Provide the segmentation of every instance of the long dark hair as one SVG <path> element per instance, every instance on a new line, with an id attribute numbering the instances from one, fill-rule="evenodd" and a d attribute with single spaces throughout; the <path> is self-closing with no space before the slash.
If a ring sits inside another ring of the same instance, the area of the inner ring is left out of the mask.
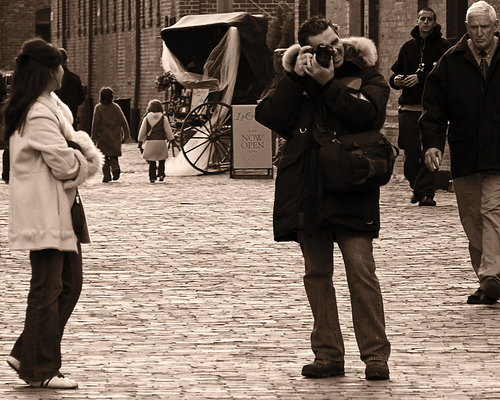
<path id="1" fill-rule="evenodd" d="M 9 98 L 4 110 L 5 120 L 5 142 L 7 142 L 12 134 L 25 122 L 26 116 L 31 106 L 47 87 L 50 77 L 50 71 L 57 69 L 61 65 L 62 59 L 61 53 L 58 48 L 40 38 L 35 38 L 24 42 L 20 53 L 16 59 L 16 64 L 13 75 Z"/>

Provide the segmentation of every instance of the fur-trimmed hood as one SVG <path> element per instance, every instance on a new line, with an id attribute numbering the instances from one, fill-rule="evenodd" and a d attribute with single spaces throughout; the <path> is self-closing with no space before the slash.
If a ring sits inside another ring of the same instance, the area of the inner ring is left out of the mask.
<path id="1" fill-rule="evenodd" d="M 370 39 L 363 37 L 351 37 L 347 38 L 343 38 L 342 42 L 344 46 L 344 62 L 356 58 L 361 59 L 364 66 L 367 67 L 371 67 L 375 65 L 378 59 L 377 49 L 374 42 Z M 298 44 L 294 44 L 285 51 L 282 61 L 283 67 L 287 72 L 292 72 L 295 63 L 296 57 L 299 52 L 301 46 Z"/>

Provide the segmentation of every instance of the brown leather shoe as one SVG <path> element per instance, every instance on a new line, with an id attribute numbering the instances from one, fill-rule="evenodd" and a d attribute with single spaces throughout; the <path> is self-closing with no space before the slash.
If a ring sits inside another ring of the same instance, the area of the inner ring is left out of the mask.
<path id="1" fill-rule="evenodd" d="M 367 380 L 389 380 L 389 370 L 387 362 L 381 361 L 374 361 L 370 362 L 366 365 L 365 374 Z"/>
<path id="2" fill-rule="evenodd" d="M 321 359 L 315 359 L 312 363 L 305 365 L 302 370 L 302 375 L 311 378 L 325 378 L 335 376 L 344 376 L 345 374 L 343 361 L 336 361 Z"/>

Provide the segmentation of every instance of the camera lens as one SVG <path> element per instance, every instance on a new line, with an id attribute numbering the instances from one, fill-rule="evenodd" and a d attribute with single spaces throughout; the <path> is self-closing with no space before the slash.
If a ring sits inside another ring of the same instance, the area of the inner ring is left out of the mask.
<path id="1" fill-rule="evenodd" d="M 333 55 L 333 50 L 331 50 L 327 47 L 322 45 L 319 45 L 315 52 L 316 56 L 316 60 L 318 64 L 325 68 L 327 68 L 329 65 Z"/>

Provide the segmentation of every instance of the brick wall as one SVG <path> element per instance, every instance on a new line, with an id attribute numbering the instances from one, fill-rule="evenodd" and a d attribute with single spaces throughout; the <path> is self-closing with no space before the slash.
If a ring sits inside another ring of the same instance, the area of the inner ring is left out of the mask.
<path id="1" fill-rule="evenodd" d="M 19 53 L 21 47 L 24 41 L 35 36 L 35 13 L 40 10 L 50 7 L 51 0 L 10 1 L 12 0 L 0 0 L 0 36 L 1 40 L 0 63 L 0 71 L 11 71 L 14 67 L 14 59 Z"/>

